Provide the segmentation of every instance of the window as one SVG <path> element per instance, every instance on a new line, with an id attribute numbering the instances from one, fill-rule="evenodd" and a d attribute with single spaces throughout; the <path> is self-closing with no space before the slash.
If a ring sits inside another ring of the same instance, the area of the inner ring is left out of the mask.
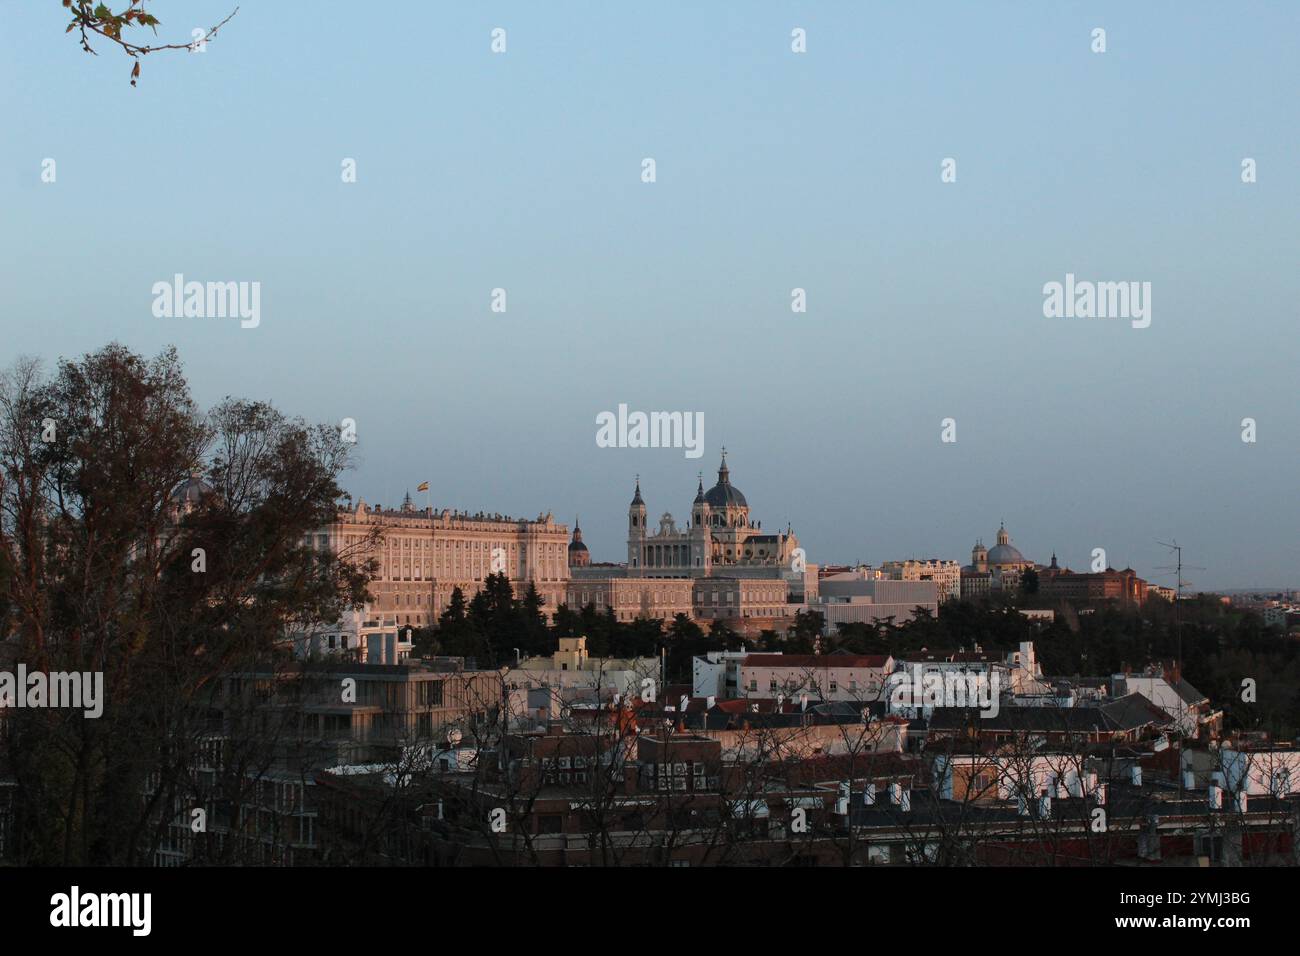
<path id="1" fill-rule="evenodd" d="M 1196 838 L 1196 848 L 1198 856 L 1206 856 L 1213 862 L 1221 862 L 1223 855 L 1223 836 L 1216 834 L 1199 834 Z"/>

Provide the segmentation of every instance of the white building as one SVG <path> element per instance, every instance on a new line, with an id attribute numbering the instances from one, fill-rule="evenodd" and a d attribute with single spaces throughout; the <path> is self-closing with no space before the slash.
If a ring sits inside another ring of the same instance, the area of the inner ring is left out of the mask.
<path id="1" fill-rule="evenodd" d="M 1270 749 L 1246 751 L 1225 748 L 1220 751 L 1220 760 L 1227 789 L 1234 793 L 1244 791 L 1251 796 L 1261 795 L 1286 796 L 1300 791 L 1300 751 L 1292 749 Z"/>
<path id="2" fill-rule="evenodd" d="M 394 616 L 383 616 L 367 604 L 363 608 L 347 610 L 336 622 L 306 626 L 289 630 L 295 656 L 299 659 L 333 657 L 361 662 L 393 664 L 405 662 L 412 652 L 411 629 L 406 626 L 399 626 Z"/>
<path id="3" fill-rule="evenodd" d="M 1194 738 L 1198 736 L 1202 725 L 1215 721 L 1222 714 L 1213 710 L 1207 697 L 1179 676 L 1156 668 L 1150 668 L 1141 674 L 1116 674 L 1112 676 L 1111 696 L 1118 698 L 1131 693 L 1140 693 L 1174 718 L 1177 731 L 1184 736 Z"/>
<path id="4" fill-rule="evenodd" d="M 840 625 L 851 622 L 872 623 L 891 617 L 901 622 L 912 618 L 917 607 L 925 608 L 932 614 L 936 614 L 938 609 L 937 584 L 932 581 L 901 581 L 864 578 L 858 571 L 827 576 L 819 582 L 819 596 L 805 605 L 808 611 L 816 611 L 823 615 L 828 633 L 836 633 Z"/>
<path id="5" fill-rule="evenodd" d="M 740 676 L 740 665 L 748 655 L 748 651 L 711 651 L 704 655 L 694 657 L 692 663 L 692 695 L 697 698 L 733 699 L 739 696 Z"/>
<path id="6" fill-rule="evenodd" d="M 784 695 L 785 699 L 795 699 L 806 695 L 810 703 L 825 701 L 874 701 L 879 699 L 888 677 L 894 668 L 894 659 L 888 655 L 813 655 L 749 654 L 740 663 L 740 684 L 738 691 L 740 697 L 769 698 Z"/>

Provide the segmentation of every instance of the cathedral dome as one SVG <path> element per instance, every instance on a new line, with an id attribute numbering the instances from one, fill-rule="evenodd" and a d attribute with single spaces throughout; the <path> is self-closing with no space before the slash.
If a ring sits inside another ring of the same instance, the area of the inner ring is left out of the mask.
<path id="1" fill-rule="evenodd" d="M 1011 545 L 1008 533 L 1003 523 L 999 529 L 997 536 L 997 544 L 987 552 L 987 564 L 994 566 L 1019 565 L 1029 563 L 1018 549 Z"/>
<path id="2" fill-rule="evenodd" d="M 197 505 L 205 498 L 213 492 L 213 486 L 197 474 L 193 474 L 190 478 L 183 481 L 170 493 L 170 500 L 175 505 L 193 507 Z"/>
<path id="3" fill-rule="evenodd" d="M 724 508 L 729 507 L 748 508 L 747 502 L 743 494 L 729 482 L 729 474 L 724 451 L 722 460 L 718 473 L 718 482 L 705 493 L 705 501 L 713 508 Z"/>
<path id="4" fill-rule="evenodd" d="M 1009 544 L 998 544 L 988 551 L 987 559 L 989 564 L 997 565 L 1024 564 L 1026 560 L 1018 549 Z"/>

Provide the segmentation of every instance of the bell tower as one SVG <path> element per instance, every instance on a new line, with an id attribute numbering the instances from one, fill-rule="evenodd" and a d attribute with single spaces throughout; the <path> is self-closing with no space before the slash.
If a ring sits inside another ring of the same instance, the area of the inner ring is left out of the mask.
<path id="1" fill-rule="evenodd" d="M 629 505 L 628 520 L 628 570 L 631 575 L 640 576 L 644 563 L 644 544 L 647 533 L 647 509 L 641 493 L 638 474 L 636 481 L 634 497 Z"/>

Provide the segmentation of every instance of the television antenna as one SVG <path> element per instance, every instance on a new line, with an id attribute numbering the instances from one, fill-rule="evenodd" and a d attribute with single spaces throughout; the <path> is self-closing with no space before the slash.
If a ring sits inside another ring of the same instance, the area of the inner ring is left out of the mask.
<path id="1" fill-rule="evenodd" d="M 1182 571 L 1186 568 L 1190 570 L 1207 570 L 1203 567 L 1184 565 L 1182 558 L 1182 547 L 1174 540 L 1170 542 L 1157 541 L 1156 543 L 1170 550 L 1176 557 L 1176 564 L 1172 566 L 1160 566 L 1156 570 L 1174 571 L 1176 580 L 1176 594 L 1174 604 L 1174 614 L 1177 648 L 1177 665 L 1180 678 L 1182 673 L 1182 650 L 1180 604 L 1182 597 L 1182 587 L 1193 582 L 1184 580 Z"/>

